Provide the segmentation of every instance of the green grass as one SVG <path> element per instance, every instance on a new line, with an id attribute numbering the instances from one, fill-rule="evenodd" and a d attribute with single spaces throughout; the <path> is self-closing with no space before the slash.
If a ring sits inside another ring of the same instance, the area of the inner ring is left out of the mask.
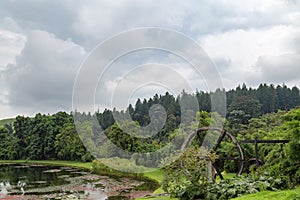
<path id="1" fill-rule="evenodd" d="M 4 119 L 0 120 L 0 126 L 4 126 L 6 124 L 10 124 L 14 122 L 15 120 L 15 118 L 7 118 L 9 119 Z"/>
<path id="2" fill-rule="evenodd" d="M 161 182 L 162 182 L 164 177 L 164 173 L 163 169 L 158 169 L 148 172 L 144 173 L 143 175 L 160 183 Z"/>
<path id="3" fill-rule="evenodd" d="M 157 169 L 152 171 L 142 174 L 144 175 L 144 176 L 156 181 L 159 183 L 161 183 L 163 181 L 164 177 L 164 170 L 162 169 Z M 151 197 L 137 198 L 137 200 L 177 200 L 177 198 L 172 198 L 169 196 L 159 196 L 155 197 Z M 158 195 L 164 193 L 163 189 L 161 187 L 157 189 L 152 193 Z"/>
<path id="4" fill-rule="evenodd" d="M 157 197 L 150 197 L 140 198 L 136 198 L 136 200 L 178 200 L 178 198 L 172 198 L 168 196 L 159 196 Z"/>
<path id="5" fill-rule="evenodd" d="M 163 181 L 164 177 L 164 173 L 163 169 L 158 169 L 148 172 L 144 173 L 143 176 L 144 176 L 151 179 L 157 181 L 155 182 L 161 183 Z M 163 191 L 162 187 L 160 187 L 154 191 L 153 194 L 160 194 L 164 193 L 164 189 Z"/>
<path id="6" fill-rule="evenodd" d="M 266 200 L 264 199 L 273 200 L 296 200 L 300 199 L 300 187 L 295 188 L 297 189 L 289 190 L 278 191 L 274 192 L 270 191 L 266 191 L 248 195 L 245 195 L 241 197 L 235 198 L 232 200 Z"/>

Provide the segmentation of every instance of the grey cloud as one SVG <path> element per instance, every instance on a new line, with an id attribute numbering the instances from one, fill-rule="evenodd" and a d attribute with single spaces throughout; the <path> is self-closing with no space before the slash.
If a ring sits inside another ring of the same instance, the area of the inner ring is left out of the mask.
<path id="1" fill-rule="evenodd" d="M 260 70 L 260 74 L 259 74 L 262 80 L 261 81 L 265 80 L 274 83 L 289 83 L 299 79 L 300 69 L 300 54 L 283 54 L 285 55 L 275 56 L 262 56 L 258 58 L 257 65 Z"/>
<path id="2" fill-rule="evenodd" d="M 25 32 L 29 32 L 35 29 L 43 30 L 48 32 L 53 33 L 60 38 L 66 39 L 70 37 L 75 41 L 78 42 L 82 41 L 82 38 L 78 35 L 74 34 L 74 32 L 71 26 L 75 17 L 74 9 L 73 9 L 72 5 L 74 5 L 73 1 L 70 2 L 69 0 L 61 1 L 54 0 L 54 1 L 41 0 L 39 1 L 32 0 L 16 1 L 11 1 L 5 0 L 0 2 L 0 18 L 13 19 L 18 26 Z"/>
<path id="3" fill-rule="evenodd" d="M 189 23 L 192 33 L 196 34 L 203 33 L 208 35 L 213 33 L 214 34 L 221 32 L 226 32 L 231 30 L 242 29 L 246 30 L 272 27 L 280 24 L 283 25 L 297 24 L 298 20 L 289 16 L 299 14 L 299 3 L 288 3 L 284 1 L 261 1 L 257 0 L 251 1 L 216 1 L 206 0 L 208 1 L 195 2 L 190 9 L 192 11 L 188 18 L 190 18 Z"/>
<path id="4" fill-rule="evenodd" d="M 9 65 L 5 75 L 5 77 L 9 87 L 9 101 L 11 105 L 25 109 L 27 108 L 39 110 L 46 112 L 62 109 L 70 110 L 72 98 L 71 98 L 74 79 L 79 65 L 85 53 L 84 49 L 68 40 L 64 41 L 57 38 L 52 34 L 42 31 L 33 31 L 28 35 L 25 47 L 17 59 L 16 64 Z"/>
<path id="5" fill-rule="evenodd" d="M 26 46 L 18 58 L 16 64 L 10 64 L 6 73 L 1 72 L 1 76 L 5 78 L 7 87 L 1 86 L 8 92 L 9 102 L 12 106 L 27 107 L 31 109 L 36 108 L 44 111 L 70 108 L 73 83 L 79 65 L 85 55 L 85 51 L 94 47 L 100 42 L 112 35 L 131 28 L 150 26 L 174 29 L 182 32 L 193 38 L 211 37 L 207 45 L 214 61 L 218 66 L 226 82 L 233 86 L 245 81 L 256 84 L 264 80 L 275 81 L 297 80 L 299 60 L 296 54 L 300 52 L 299 45 L 299 31 L 294 33 L 293 29 L 299 27 L 300 16 L 299 7 L 300 3 L 295 1 L 263 1 L 259 0 L 247 1 L 217 1 L 205 0 L 177 1 L 169 0 L 158 2 L 150 0 L 105 1 L 76 1 L 70 0 L 38 1 L 34 0 L 14 1 L 2 0 L 0 5 L 0 27 L 29 37 Z M 113 81 L 132 66 L 152 62 L 176 65 L 182 73 L 187 73 L 182 60 L 167 59 L 169 55 L 162 54 L 156 54 L 138 55 L 113 64 L 118 64 L 107 72 L 105 81 L 98 83 L 103 85 L 108 81 Z M 190 81 L 200 85 L 199 77 L 191 77 L 192 71 L 186 76 Z M 277 34 L 282 34 L 279 25 L 283 25 L 283 32 L 294 34 L 280 37 L 272 37 Z M 179 43 L 173 42 L 171 45 L 181 47 Z M 267 39 L 280 38 L 279 42 Z M 121 43 L 115 45 L 126 45 L 126 40 Z M 277 58 L 276 55 L 285 54 Z M 44 31 L 31 31 L 35 29 Z M 5 50 L 7 45 L 3 45 Z M 269 43 L 264 42 L 266 39 Z M 202 69 L 206 71 L 210 69 Z"/>
<path id="6" fill-rule="evenodd" d="M 23 48 L 25 41 L 26 40 L 24 35 L 15 33 L 13 32 L 4 30 L 0 28 L 0 71 L 5 68 L 5 66 L 9 63 L 15 62 L 14 61 L 14 59 L 16 55 L 18 55 Z M 0 75 L 1 77 L 1 73 Z"/>
<path id="7" fill-rule="evenodd" d="M 300 29 L 292 35 L 291 36 L 287 42 L 287 46 L 292 50 L 295 52 L 300 53 Z M 300 14 L 299 15 L 300 17 Z"/>
<path id="8" fill-rule="evenodd" d="M 0 1 L 0 16 L 13 18 L 25 29 L 39 29 L 53 33 L 59 37 L 65 39 L 69 37 L 75 42 L 90 48 L 104 39 L 122 31 L 138 27 L 151 26 L 169 28 L 181 31 L 191 36 L 198 36 L 202 34 L 208 34 L 238 29 L 262 28 L 282 24 L 288 25 L 298 22 L 297 18 L 292 18 L 293 14 L 299 13 L 299 3 L 289 3 L 282 1 L 277 1 L 272 3 L 258 0 L 254 1 L 233 2 L 204 0 L 200 2 L 196 0 L 182 1 L 167 0 L 160 2 L 134 0 L 120 1 L 122 0 L 108 1 L 103 0 L 97 1 L 88 1 L 76 2 L 69 0 L 61 1 L 57 0 L 51 1 L 42 0 L 6 1 Z"/>

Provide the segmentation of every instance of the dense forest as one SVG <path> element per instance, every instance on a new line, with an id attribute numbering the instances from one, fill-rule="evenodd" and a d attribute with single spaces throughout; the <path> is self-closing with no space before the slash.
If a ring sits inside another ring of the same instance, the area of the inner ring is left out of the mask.
<path id="1" fill-rule="evenodd" d="M 237 120 L 236 123 L 241 123 L 245 124 L 251 118 L 260 116 L 267 113 L 276 112 L 279 110 L 290 110 L 290 109 L 300 105 L 300 99 L 299 90 L 296 86 L 291 89 L 284 85 L 279 85 L 276 87 L 273 85 L 262 84 L 256 89 L 248 88 L 244 83 L 243 85 L 229 91 L 222 90 L 218 90 L 214 92 L 208 92 L 198 91 L 194 94 L 189 94 L 182 92 L 181 96 L 175 97 L 167 92 L 165 95 L 156 95 L 152 98 L 142 100 L 138 99 L 134 107 L 130 104 L 126 111 L 129 112 L 133 120 L 139 122 L 139 124 L 143 126 L 149 123 L 150 119 L 148 113 L 150 107 L 154 104 L 160 104 L 167 110 L 168 116 L 168 121 L 175 121 L 169 124 L 178 124 L 180 123 L 180 106 L 179 102 L 181 97 L 184 95 L 192 95 L 197 98 L 199 105 L 199 110 L 202 111 L 211 112 L 211 96 L 215 93 L 222 92 L 226 93 L 227 101 L 227 115 L 226 117 L 232 121 Z M 105 129 L 115 123 L 112 113 L 114 111 L 106 110 L 102 113 L 97 113 L 97 117 L 102 127 Z M 161 133 L 166 133 L 170 131 L 170 127 L 164 127 Z"/>
<path id="2" fill-rule="evenodd" d="M 130 105 L 125 111 L 106 110 L 92 114 L 90 113 L 75 113 L 77 117 L 82 123 L 91 120 L 93 116 L 97 117 L 98 121 L 107 136 L 119 146 L 132 152 L 150 152 L 160 147 L 170 140 L 174 131 L 177 129 L 181 119 L 180 106 L 179 102 L 183 95 L 196 97 L 199 104 L 199 111 L 203 113 L 209 113 L 211 105 L 210 97 L 214 92 L 208 92 L 198 91 L 194 94 L 189 94 L 183 91 L 182 94 L 176 97 L 168 93 L 161 95 L 155 94 L 152 98 L 140 100 L 139 98 L 134 106 Z M 75 160 L 89 161 L 93 158 L 83 145 L 77 133 L 73 120 L 73 113 L 59 112 L 53 115 L 37 114 L 33 117 L 17 116 L 12 124 L 6 124 L 0 127 L 0 134 L 1 138 L 0 149 L 0 159 L 52 159 Z M 230 91 L 218 90 L 216 92 L 226 92 L 227 100 L 227 120 L 226 124 L 227 128 L 235 135 L 246 130 L 248 125 L 253 123 L 251 119 L 260 117 L 264 114 L 276 112 L 280 110 L 287 111 L 300 105 L 300 95 L 298 87 L 288 88 L 286 85 L 278 86 L 262 84 L 256 89 L 248 88 L 244 84 Z M 114 119 L 113 112 L 122 113 L 129 113 L 135 124 L 127 124 L 127 126 L 146 125 L 150 123 L 149 108 L 155 104 L 160 104 L 166 109 L 167 113 L 166 122 L 163 128 L 151 138 L 144 138 L 140 139 L 130 136 L 123 132 Z M 97 135 L 97 128 L 92 128 L 93 135 Z"/>

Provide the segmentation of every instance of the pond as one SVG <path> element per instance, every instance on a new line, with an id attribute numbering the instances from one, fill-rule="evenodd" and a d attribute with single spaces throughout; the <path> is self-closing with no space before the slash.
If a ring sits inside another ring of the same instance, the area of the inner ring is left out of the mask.
<path id="1" fill-rule="evenodd" d="M 46 199 L 72 199 L 101 200 L 108 199 L 106 200 L 119 199 L 131 199 L 137 197 L 144 196 L 151 193 L 157 187 L 156 183 L 149 181 L 140 181 L 125 177 L 119 178 L 114 178 L 106 176 L 97 175 L 85 170 L 66 167 L 49 166 L 32 164 L 21 165 L 13 164 L 0 164 L 0 199 L 21 199 L 25 200 Z M 142 187 L 142 192 L 138 189 Z"/>

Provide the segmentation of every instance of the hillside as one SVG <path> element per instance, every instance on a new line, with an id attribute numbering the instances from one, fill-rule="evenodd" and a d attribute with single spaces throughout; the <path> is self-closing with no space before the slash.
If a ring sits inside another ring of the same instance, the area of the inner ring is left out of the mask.
<path id="1" fill-rule="evenodd" d="M 6 124 L 12 124 L 15 120 L 15 118 L 7 118 L 9 119 L 4 119 L 0 120 L 0 126 L 4 126 Z"/>

